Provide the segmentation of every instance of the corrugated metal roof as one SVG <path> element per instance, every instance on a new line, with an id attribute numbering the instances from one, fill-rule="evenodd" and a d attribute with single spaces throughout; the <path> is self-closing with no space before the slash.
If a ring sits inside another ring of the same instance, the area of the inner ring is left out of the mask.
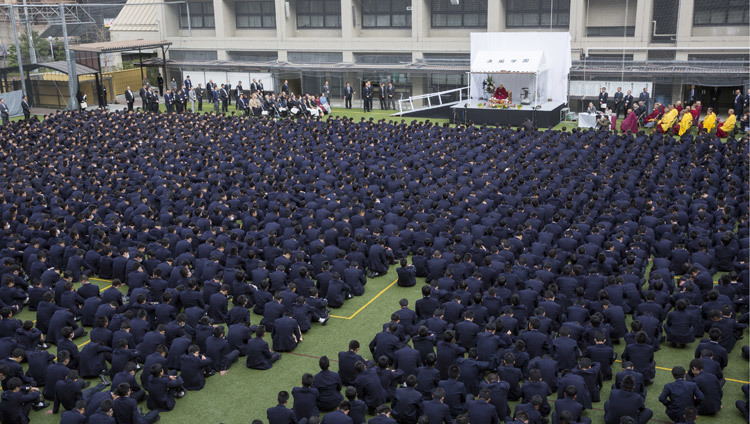
<path id="1" fill-rule="evenodd" d="M 128 0 L 120 12 L 114 20 L 109 31 L 128 31 L 133 32 L 158 31 L 158 12 L 156 3 L 161 0 Z M 144 6 L 129 6 L 132 5 L 140 5 L 144 3 Z"/>
<path id="2" fill-rule="evenodd" d="M 155 41 L 139 39 L 137 40 L 133 40 L 111 41 L 74 45 L 70 47 L 71 50 L 84 51 L 99 53 L 118 52 L 142 49 L 153 48 L 171 45 L 173 43 L 166 41 Z"/>

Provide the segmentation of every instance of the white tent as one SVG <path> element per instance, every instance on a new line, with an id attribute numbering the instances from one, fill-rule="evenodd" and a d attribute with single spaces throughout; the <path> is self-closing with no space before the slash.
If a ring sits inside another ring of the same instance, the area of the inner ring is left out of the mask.
<path id="1" fill-rule="evenodd" d="M 555 103 L 567 103 L 568 93 L 568 76 L 571 65 L 571 53 L 570 34 L 566 32 L 509 32 L 493 33 L 484 32 L 471 34 L 471 61 L 472 67 L 481 52 L 502 52 L 508 57 L 519 55 L 529 58 L 528 52 L 543 52 L 541 68 L 547 70 L 538 74 L 540 92 L 535 96 L 540 104 L 544 103 L 550 99 Z M 514 79 L 529 78 L 517 72 L 493 75 L 493 79 L 496 84 L 501 83 L 506 87 L 513 87 Z M 520 93 L 513 89 L 513 102 L 516 102 Z M 472 81 L 472 93 L 478 93 L 481 91 L 474 91 L 476 87 Z M 481 78 L 477 87 L 481 88 Z M 543 94 L 540 90 L 547 90 Z"/>
<path id="2" fill-rule="evenodd" d="M 546 102 L 547 68 L 543 51 L 478 51 L 471 62 L 471 97 L 475 99 L 486 98 L 491 95 L 484 90 L 484 83 L 488 77 L 492 78 L 495 88 L 501 83 L 506 90 L 513 93 L 513 103 L 521 103 L 521 92 L 528 89 L 530 104 L 535 105 Z"/>

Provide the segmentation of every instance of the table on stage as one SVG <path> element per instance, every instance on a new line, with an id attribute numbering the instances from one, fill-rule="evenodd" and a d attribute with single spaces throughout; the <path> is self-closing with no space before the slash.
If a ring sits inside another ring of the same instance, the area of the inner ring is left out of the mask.
<path id="1" fill-rule="evenodd" d="M 597 114 L 587 113 L 578 113 L 578 128 L 596 128 L 597 124 Z"/>

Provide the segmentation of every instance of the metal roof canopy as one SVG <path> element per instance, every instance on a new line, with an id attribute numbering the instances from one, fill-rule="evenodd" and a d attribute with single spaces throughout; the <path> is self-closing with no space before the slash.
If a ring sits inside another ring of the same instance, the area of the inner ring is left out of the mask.
<path id="1" fill-rule="evenodd" d="M 28 63 L 24 63 L 24 69 L 28 70 L 32 70 L 44 67 L 66 74 L 68 74 L 68 65 L 66 61 L 55 61 L 53 62 L 47 62 L 34 64 Z M 97 74 L 97 71 L 84 65 L 76 64 L 76 71 L 77 75 Z M 18 72 L 18 68 L 15 66 L 6 67 L 0 68 L 0 74 L 4 74 L 14 72 Z"/>
<path id="2" fill-rule="evenodd" d="M 100 54 L 105 53 L 121 52 L 154 48 L 163 48 L 171 45 L 172 43 L 168 41 L 152 41 L 140 39 L 135 40 L 112 41 L 72 45 L 70 50 L 91 52 Z"/>

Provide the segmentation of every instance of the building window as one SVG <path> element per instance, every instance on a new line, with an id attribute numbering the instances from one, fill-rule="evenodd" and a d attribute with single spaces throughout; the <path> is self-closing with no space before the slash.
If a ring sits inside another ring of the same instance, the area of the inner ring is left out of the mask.
<path id="1" fill-rule="evenodd" d="M 251 1 L 237 1 L 235 5 L 236 28 L 275 28 L 275 4 L 273 0 L 255 0 Z"/>
<path id="2" fill-rule="evenodd" d="M 621 26 L 610 26 L 605 27 L 599 26 L 591 26 L 586 28 L 587 32 L 587 37 L 621 37 L 624 35 L 628 37 L 633 37 L 635 32 L 635 26 L 629 26 L 625 27 Z"/>
<path id="3" fill-rule="evenodd" d="M 506 27 L 511 28 L 569 28 L 570 0 L 506 0 Z"/>
<path id="4" fill-rule="evenodd" d="M 213 2 L 189 2 L 190 25 L 188 25 L 188 8 L 186 3 L 180 3 L 180 28 L 190 28 L 194 29 L 207 28 L 214 28 L 215 26 L 213 6 Z"/>
<path id="5" fill-rule="evenodd" d="M 412 59 L 411 53 L 354 53 L 354 62 L 364 64 L 394 64 L 411 63 Z"/>
<path id="6" fill-rule="evenodd" d="M 750 5 L 747 0 L 726 0 L 719 2 L 712 0 L 695 0 L 694 7 L 694 26 L 713 26 L 734 25 L 732 26 L 746 25 L 750 23 Z"/>
<path id="7" fill-rule="evenodd" d="M 297 29 L 320 28 L 341 28 L 341 4 L 339 0 L 297 0 L 296 17 L 297 15 Z"/>
<path id="8" fill-rule="evenodd" d="M 217 60 L 217 51 L 190 50 L 169 50 L 170 59 L 174 60 L 197 61 L 206 61 Z"/>
<path id="9" fill-rule="evenodd" d="M 339 52 L 288 52 L 288 61 L 291 63 L 300 63 L 304 64 L 315 63 L 339 63 L 343 62 L 343 53 Z"/>
<path id="10" fill-rule="evenodd" d="M 472 28 L 486 28 L 487 24 L 487 0 L 460 0 L 457 5 L 451 3 L 451 0 L 432 0 L 431 6 L 431 26 L 434 28 L 455 28 L 459 27 Z"/>
<path id="11" fill-rule="evenodd" d="M 361 6 L 362 14 L 362 28 L 411 28 L 411 11 L 406 9 L 412 5 L 410 0 L 362 0 Z"/>

